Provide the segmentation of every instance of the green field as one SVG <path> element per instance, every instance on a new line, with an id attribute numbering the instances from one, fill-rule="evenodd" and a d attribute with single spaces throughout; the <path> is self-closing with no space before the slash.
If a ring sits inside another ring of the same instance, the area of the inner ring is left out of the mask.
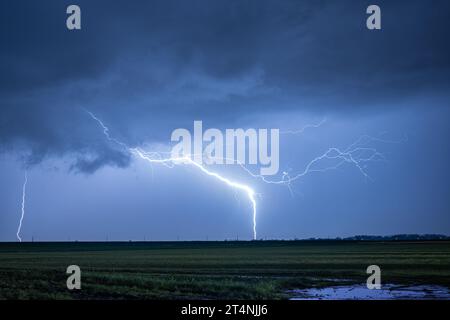
<path id="1" fill-rule="evenodd" d="M 239 299 L 287 299 L 289 289 L 327 286 L 343 283 L 365 283 L 367 276 L 365 272 L 368 265 L 376 264 L 382 268 L 382 283 L 409 284 L 434 284 L 450 287 L 450 242 L 413 242 L 271 241 L 231 242 L 135 242 L 79 243 L 0 243 L 0 299 Z M 80 266 L 82 273 L 82 290 L 69 291 L 66 287 L 66 267 L 73 264 Z"/>

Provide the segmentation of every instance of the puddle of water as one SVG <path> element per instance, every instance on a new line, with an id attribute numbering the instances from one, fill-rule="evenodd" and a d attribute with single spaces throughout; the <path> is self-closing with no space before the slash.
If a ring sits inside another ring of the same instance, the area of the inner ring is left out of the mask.
<path id="1" fill-rule="evenodd" d="M 450 300 L 450 291 L 447 287 L 432 285 L 402 286 L 399 285 L 387 284 L 378 290 L 370 290 L 364 285 L 359 285 L 337 286 L 322 288 L 298 289 L 288 292 L 294 296 L 290 300 L 435 300 Z"/>

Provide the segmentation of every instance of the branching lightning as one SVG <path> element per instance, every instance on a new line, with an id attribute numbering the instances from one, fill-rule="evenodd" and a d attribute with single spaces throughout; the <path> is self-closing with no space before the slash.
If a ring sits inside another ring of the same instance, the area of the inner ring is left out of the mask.
<path id="1" fill-rule="evenodd" d="M 366 178 L 372 180 L 365 170 L 365 163 L 372 161 L 386 161 L 384 155 L 377 151 L 377 149 L 367 146 L 370 142 L 399 143 L 402 141 L 390 141 L 379 138 L 363 135 L 345 149 L 341 149 L 334 147 L 329 148 L 321 155 L 314 158 L 306 165 L 304 170 L 299 172 L 292 176 L 287 172 L 283 172 L 281 178 L 277 180 L 271 180 L 264 176 L 254 173 L 243 164 L 232 158 L 233 162 L 238 165 L 249 175 L 267 184 L 282 185 L 287 186 L 292 193 L 291 187 L 292 183 L 311 173 L 318 172 L 325 172 L 336 169 L 345 164 L 350 164 L 357 168 L 360 173 Z M 256 193 L 250 186 L 237 182 L 231 180 L 215 172 L 209 170 L 204 166 L 193 160 L 192 155 L 185 155 L 181 157 L 164 157 L 161 152 L 151 152 L 145 151 L 139 148 L 131 148 L 122 142 L 115 139 L 110 136 L 108 127 L 97 117 L 89 111 L 85 110 L 101 127 L 106 138 L 110 141 L 115 143 L 123 148 L 131 154 L 152 164 L 160 164 L 171 168 L 177 165 L 189 165 L 198 169 L 207 176 L 210 176 L 236 190 L 244 191 L 252 205 L 253 221 L 253 239 L 257 239 L 257 212 Z M 279 133 L 296 135 L 302 133 L 309 128 L 318 128 L 326 122 L 326 118 L 315 124 L 308 124 L 298 130 L 282 131 Z M 320 163 L 324 160 L 334 160 L 337 162 L 332 165 L 320 167 Z M 223 158 L 222 160 L 231 160 L 229 159 Z"/>
<path id="2" fill-rule="evenodd" d="M 28 171 L 25 171 L 23 187 L 22 188 L 22 194 L 21 213 L 21 217 L 19 223 L 19 224 L 16 235 L 19 242 L 22 242 L 22 237 L 21 239 L 20 234 L 24 217 L 25 216 L 25 212 L 26 192 L 26 188 L 28 179 L 27 172 Z"/>
<path id="3" fill-rule="evenodd" d="M 310 128 L 318 128 L 322 126 L 327 120 L 326 118 L 323 118 L 321 121 L 315 124 L 309 124 L 305 125 L 301 128 L 297 130 L 294 130 L 280 131 L 280 134 L 293 134 L 295 135 L 304 133 L 305 131 L 306 130 Z"/>
<path id="4" fill-rule="evenodd" d="M 119 145 L 124 148 L 130 153 L 137 156 L 150 163 L 162 164 L 168 166 L 179 165 L 181 164 L 190 165 L 198 169 L 203 173 L 209 176 L 213 177 L 231 187 L 238 190 L 244 191 L 252 205 L 253 221 L 253 240 L 257 238 L 256 226 L 257 204 L 256 206 L 255 192 L 251 187 L 231 180 L 215 172 L 208 170 L 202 165 L 192 160 L 191 155 L 186 155 L 182 157 L 175 157 L 163 158 L 159 152 L 146 152 L 138 148 L 130 148 L 125 144 L 113 138 L 109 134 L 109 130 L 102 121 L 91 112 L 87 111 L 90 116 L 99 123 L 103 130 L 103 132 L 107 139 Z"/>

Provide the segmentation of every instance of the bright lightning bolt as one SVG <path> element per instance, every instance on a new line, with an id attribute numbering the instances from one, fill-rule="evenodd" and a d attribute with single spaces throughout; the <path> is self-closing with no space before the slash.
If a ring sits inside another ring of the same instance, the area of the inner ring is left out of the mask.
<path id="1" fill-rule="evenodd" d="M 93 113 L 86 111 L 92 118 L 98 122 L 103 129 L 103 132 L 107 139 L 123 147 L 130 153 L 136 155 L 150 163 L 169 165 L 169 166 L 183 164 L 191 165 L 198 169 L 206 175 L 213 177 L 231 187 L 245 192 L 252 205 L 253 221 L 253 238 L 255 241 L 257 237 L 256 224 L 257 208 L 255 196 L 255 192 L 251 187 L 231 180 L 222 176 L 215 172 L 210 171 L 200 164 L 192 160 L 191 155 L 187 155 L 180 157 L 160 158 L 160 153 L 156 152 L 147 153 L 137 148 L 130 148 L 125 144 L 113 138 L 109 134 L 109 130 L 100 119 L 96 117 Z M 153 156 L 158 156 L 158 159 L 153 158 Z"/>
<path id="2" fill-rule="evenodd" d="M 293 195 L 291 187 L 292 183 L 309 174 L 316 172 L 325 172 L 337 169 L 346 163 L 354 166 L 366 179 L 372 180 L 364 168 L 364 163 L 372 161 L 385 161 L 385 156 L 374 148 L 365 146 L 371 142 L 394 143 L 399 143 L 403 141 L 391 141 L 365 135 L 363 135 L 349 146 L 342 150 L 335 147 L 331 147 L 321 155 L 314 158 L 306 165 L 304 170 L 292 176 L 284 171 L 280 180 L 271 180 L 261 175 L 255 174 L 248 169 L 245 165 L 232 158 L 233 162 L 238 165 L 248 174 L 252 177 L 259 179 L 267 184 L 282 185 L 286 185 Z M 251 187 L 231 180 L 215 172 L 210 171 L 197 162 L 192 160 L 192 155 L 186 155 L 182 157 L 170 157 L 166 158 L 162 157 L 160 152 L 147 152 L 137 148 L 131 148 L 110 136 L 108 127 L 98 118 L 91 112 L 85 110 L 102 128 L 104 134 L 108 140 L 117 144 L 124 148 L 131 154 L 135 155 L 151 164 L 155 163 L 171 167 L 182 164 L 186 165 L 190 165 L 198 169 L 203 173 L 214 178 L 235 189 L 244 191 L 252 205 L 253 217 L 253 239 L 257 239 L 256 225 L 257 227 L 257 205 L 255 197 L 256 193 Z M 283 131 L 279 133 L 296 135 L 302 133 L 309 128 L 318 128 L 326 122 L 325 118 L 316 124 L 308 124 L 298 130 Z M 324 160 L 335 160 L 338 162 L 333 165 L 322 167 L 318 165 Z M 230 160 L 224 157 L 222 160 Z"/>
<path id="3" fill-rule="evenodd" d="M 189 156 L 180 157 L 176 158 L 156 159 L 152 159 L 141 150 L 135 148 L 131 150 L 136 153 L 140 158 L 145 160 L 151 163 L 174 163 L 172 164 L 185 163 L 191 165 L 197 168 L 207 175 L 211 176 L 233 188 L 244 191 L 247 195 L 249 199 L 252 204 L 253 212 L 253 239 L 256 239 L 257 235 L 256 228 L 256 222 L 257 208 L 254 190 L 248 186 L 243 184 L 232 181 L 218 174 L 218 173 L 207 170 L 205 167 L 196 162 Z"/>
<path id="4" fill-rule="evenodd" d="M 24 181 L 22 189 L 22 194 L 21 213 L 21 217 L 19 223 L 19 224 L 16 235 L 19 242 L 22 242 L 22 237 L 21 239 L 20 234 L 24 217 L 25 215 L 25 211 L 26 193 L 26 187 L 28 179 L 26 170 L 25 172 Z"/>

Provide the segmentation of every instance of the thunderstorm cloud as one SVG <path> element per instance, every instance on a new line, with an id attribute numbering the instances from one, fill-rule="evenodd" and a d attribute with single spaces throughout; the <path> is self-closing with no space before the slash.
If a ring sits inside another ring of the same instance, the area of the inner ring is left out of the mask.
<path id="1" fill-rule="evenodd" d="M 365 27 L 367 1 L 256 1 L 80 1 L 76 3 L 82 8 L 82 29 L 73 33 L 65 28 L 66 8 L 71 1 L 3 1 L 0 5 L 0 152 L 18 152 L 30 166 L 50 157 L 73 157 L 72 170 L 91 173 L 106 165 L 125 167 L 130 163 L 129 156 L 107 142 L 83 110 L 87 109 L 97 114 L 114 128 L 115 135 L 127 143 L 166 142 L 172 130 L 198 119 L 206 120 L 212 126 L 241 125 L 240 118 L 261 116 L 271 112 L 303 111 L 312 114 L 344 114 L 356 118 L 361 114 L 375 114 L 403 106 L 410 100 L 433 98 L 433 106 L 444 107 L 450 87 L 450 49 L 449 38 L 450 4 L 446 1 L 378 1 L 383 10 L 383 30 L 371 34 Z"/>

